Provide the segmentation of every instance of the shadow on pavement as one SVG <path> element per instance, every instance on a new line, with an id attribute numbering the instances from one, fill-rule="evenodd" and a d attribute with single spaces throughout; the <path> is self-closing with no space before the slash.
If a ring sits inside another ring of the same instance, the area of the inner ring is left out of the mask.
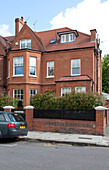
<path id="1" fill-rule="evenodd" d="M 16 142 L 22 140 L 19 138 L 3 138 L 5 139 L 0 139 L 0 144 L 4 144 L 7 143 L 5 144 L 10 143 Z"/>

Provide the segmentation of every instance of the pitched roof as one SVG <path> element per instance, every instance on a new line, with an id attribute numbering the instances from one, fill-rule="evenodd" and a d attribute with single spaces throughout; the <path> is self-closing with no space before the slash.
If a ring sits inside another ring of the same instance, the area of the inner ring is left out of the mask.
<path id="1" fill-rule="evenodd" d="M 36 33 L 41 39 L 43 43 L 47 50 L 48 51 L 60 50 L 67 49 L 71 49 L 80 48 L 91 47 L 95 46 L 95 42 L 90 42 L 90 40 L 91 36 L 78 31 L 79 35 L 76 39 L 75 42 L 67 43 L 60 43 L 60 38 L 58 34 L 56 33 L 60 32 L 65 31 L 63 32 L 68 31 L 72 31 L 72 29 L 66 27 L 64 28 L 57 29 L 46 31 L 40 32 L 36 32 Z M 57 39 L 57 41 L 55 43 L 51 44 L 50 43 L 51 39 L 52 41 L 53 39 Z"/>
<path id="2" fill-rule="evenodd" d="M 64 76 L 62 77 L 58 80 L 55 82 L 63 82 L 76 81 L 91 81 L 92 79 L 87 75 L 81 75 L 77 76 Z"/>
<path id="3" fill-rule="evenodd" d="M 60 32 L 71 31 L 73 30 L 67 27 L 63 27 L 65 28 L 62 28 L 51 30 L 39 32 L 34 32 L 38 40 L 43 47 L 46 48 L 47 51 L 53 51 L 58 50 L 71 49 L 80 48 L 93 47 L 95 46 L 95 42 L 90 42 L 90 40 L 91 36 L 89 35 L 78 31 L 79 36 L 76 38 L 75 42 L 67 43 L 60 43 L 60 38 L 58 34 Z M 15 37 L 16 36 L 10 36 L 8 37 L 3 37 L 1 38 L 5 40 L 3 43 L 5 46 L 6 44 L 6 42 L 5 41 L 8 41 L 12 43 L 14 41 Z M 52 40 L 53 40 L 56 39 L 56 42 L 52 43 L 49 42 Z"/>

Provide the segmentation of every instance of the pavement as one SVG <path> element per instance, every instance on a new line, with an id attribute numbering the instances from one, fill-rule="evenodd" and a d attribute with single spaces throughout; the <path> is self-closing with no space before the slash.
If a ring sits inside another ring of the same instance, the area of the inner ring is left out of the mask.
<path id="1" fill-rule="evenodd" d="M 109 147 L 109 136 L 99 136 L 93 135 L 71 134 L 60 133 L 50 132 L 34 131 L 29 131 L 27 136 L 23 136 L 21 137 L 20 135 L 20 138 L 22 138 L 26 140 L 31 140 L 45 142 L 50 142 L 63 143 L 75 145 L 75 144 L 82 145 L 86 145 L 91 146 L 89 145 L 96 146 Z"/>

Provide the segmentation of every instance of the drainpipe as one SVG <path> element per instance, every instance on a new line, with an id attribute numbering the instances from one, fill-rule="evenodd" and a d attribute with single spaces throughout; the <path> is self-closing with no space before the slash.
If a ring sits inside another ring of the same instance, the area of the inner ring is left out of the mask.
<path id="1" fill-rule="evenodd" d="M 99 57 L 100 47 L 99 49 L 100 42 L 99 35 L 97 35 L 97 50 L 96 48 L 97 56 L 97 67 L 96 78 L 97 76 L 96 81 L 97 81 L 96 88 L 97 93 L 98 91 L 98 65 Z"/>

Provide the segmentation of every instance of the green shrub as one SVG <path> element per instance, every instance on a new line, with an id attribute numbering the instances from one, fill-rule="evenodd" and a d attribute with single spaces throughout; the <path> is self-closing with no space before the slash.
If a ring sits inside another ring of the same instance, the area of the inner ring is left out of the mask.
<path id="1" fill-rule="evenodd" d="M 89 109 L 93 109 L 97 106 L 105 106 L 105 100 L 102 94 L 94 93 L 82 93 L 84 92 L 78 93 L 73 91 L 73 92 L 65 96 L 60 97 L 56 97 L 55 94 L 51 93 L 53 92 L 51 91 L 48 92 L 43 94 L 36 94 L 32 99 L 32 105 L 37 109 L 61 109 L 72 110 L 70 109 L 77 110 Z"/>
<path id="2" fill-rule="evenodd" d="M 3 108 L 5 106 L 10 106 L 8 105 L 13 106 L 17 108 L 18 101 L 19 100 L 14 98 L 14 100 L 12 97 L 4 95 L 5 94 L 1 94 L 0 97 L 0 108 Z"/>

